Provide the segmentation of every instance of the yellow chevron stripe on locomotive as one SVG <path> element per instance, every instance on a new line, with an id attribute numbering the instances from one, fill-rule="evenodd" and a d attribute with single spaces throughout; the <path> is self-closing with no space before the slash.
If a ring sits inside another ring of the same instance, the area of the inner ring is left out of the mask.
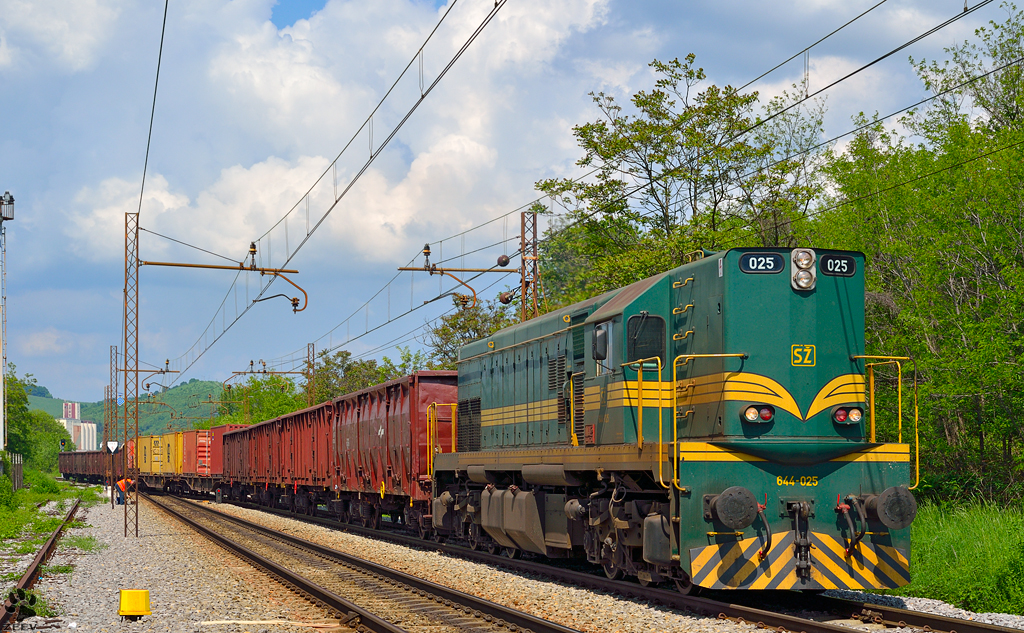
<path id="1" fill-rule="evenodd" d="M 910 582 L 909 559 L 906 551 L 879 543 L 861 542 L 847 556 L 844 543 L 833 536 L 813 531 L 809 536 L 809 573 L 802 578 L 798 571 L 798 560 L 796 543 L 797 533 L 793 530 L 773 535 L 771 549 L 762 558 L 761 551 L 765 544 L 763 535 L 690 549 L 691 577 L 696 585 L 713 589 L 890 589 L 906 585 Z"/>

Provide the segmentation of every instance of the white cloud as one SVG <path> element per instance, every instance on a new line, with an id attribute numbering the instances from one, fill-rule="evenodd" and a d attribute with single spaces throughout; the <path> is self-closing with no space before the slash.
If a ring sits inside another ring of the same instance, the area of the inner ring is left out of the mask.
<path id="1" fill-rule="evenodd" d="M 65 231 L 70 239 L 70 243 L 73 253 L 93 261 L 108 261 L 123 259 L 124 249 L 125 214 L 138 211 L 139 183 L 116 178 L 108 178 L 94 188 L 88 187 L 82 188 L 75 197 L 76 208 L 67 212 L 69 223 Z M 168 189 L 168 182 L 163 176 L 151 174 L 147 179 L 147 187 L 142 206 L 143 217 L 148 221 L 171 210 L 183 207 L 190 202 L 185 195 L 171 193 Z"/>
<path id="2" fill-rule="evenodd" d="M 25 45 L 38 48 L 48 57 L 55 59 L 61 66 L 72 71 L 81 71 L 93 66 L 99 48 L 103 46 L 114 32 L 114 26 L 125 4 L 124 0 L 0 0 L 0 26 L 9 34 L 24 34 L 26 41 Z M 0 66 L 4 61 L 3 48 L 10 45 L 5 42 L 0 48 Z"/>
<path id="3" fill-rule="evenodd" d="M 84 349 L 90 349 L 93 345 L 95 337 L 58 329 L 53 327 L 47 327 L 45 329 L 20 335 L 12 338 L 18 353 L 25 356 L 37 357 L 71 355 Z"/>

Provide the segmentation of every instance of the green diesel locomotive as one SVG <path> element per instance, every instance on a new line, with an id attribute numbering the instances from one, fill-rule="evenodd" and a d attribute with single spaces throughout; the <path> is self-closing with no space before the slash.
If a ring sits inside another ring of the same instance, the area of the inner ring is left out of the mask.
<path id="1" fill-rule="evenodd" d="M 917 506 L 910 490 L 910 445 L 875 442 L 873 413 L 866 410 L 870 359 L 864 355 L 864 257 L 862 253 L 816 249 L 745 248 L 695 254 L 694 260 L 675 269 L 497 332 L 460 349 L 455 452 L 435 454 L 431 522 L 437 533 L 514 557 L 526 552 L 550 558 L 585 557 L 612 577 L 635 576 L 644 584 L 674 581 L 679 588 L 766 589 L 892 588 L 909 583 L 910 528 Z"/>

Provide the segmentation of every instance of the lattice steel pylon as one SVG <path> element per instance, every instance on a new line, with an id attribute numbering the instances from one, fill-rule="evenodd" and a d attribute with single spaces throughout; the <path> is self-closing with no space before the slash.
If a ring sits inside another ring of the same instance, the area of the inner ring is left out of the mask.
<path id="1" fill-rule="evenodd" d="M 520 291 L 521 305 L 521 322 L 539 316 L 538 291 L 539 281 L 538 258 L 538 241 L 537 212 L 527 211 L 521 213 L 521 287 Z"/>
<path id="2" fill-rule="evenodd" d="M 123 458 L 125 463 L 124 476 L 131 483 L 126 484 L 124 526 L 124 536 L 128 536 L 130 531 L 137 538 L 139 505 L 138 492 L 138 471 L 133 454 L 138 438 L 138 356 L 139 240 L 139 213 L 126 213 L 125 226 L 124 344 L 123 348 L 124 394 Z"/>

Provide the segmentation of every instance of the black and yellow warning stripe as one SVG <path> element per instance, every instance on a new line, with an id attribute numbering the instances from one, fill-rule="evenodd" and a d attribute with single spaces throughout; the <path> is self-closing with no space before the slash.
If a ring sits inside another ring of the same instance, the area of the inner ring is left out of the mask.
<path id="1" fill-rule="evenodd" d="M 758 554 L 765 544 L 764 537 L 754 537 L 690 549 L 692 582 L 702 587 L 720 589 L 792 589 L 797 582 L 793 552 L 794 531 L 774 535 L 771 548 L 762 560 Z"/>
<path id="2" fill-rule="evenodd" d="M 717 589 L 883 589 L 900 587 L 910 582 L 909 561 L 903 550 L 880 544 L 861 542 L 847 557 L 844 542 L 841 538 L 817 532 L 810 533 L 810 579 L 800 580 L 796 570 L 795 532 L 791 530 L 774 535 L 771 548 L 763 559 L 758 555 L 765 542 L 762 535 L 689 549 L 693 583 L 703 587 Z"/>
<path id="3" fill-rule="evenodd" d="M 899 587 L 910 583 L 909 560 L 899 549 L 878 544 L 859 543 L 847 556 L 845 548 L 845 541 L 830 535 L 814 532 L 811 534 L 812 577 L 822 588 L 874 588 L 878 589 Z"/>

